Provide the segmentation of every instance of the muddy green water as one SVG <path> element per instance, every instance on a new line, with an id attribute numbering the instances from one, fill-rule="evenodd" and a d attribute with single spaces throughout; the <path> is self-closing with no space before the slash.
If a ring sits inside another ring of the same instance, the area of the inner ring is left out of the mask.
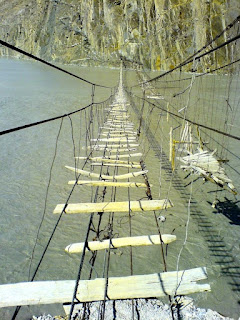
<path id="1" fill-rule="evenodd" d="M 163 233 L 176 233 L 178 241 L 168 246 L 167 260 L 168 270 L 176 270 L 178 255 L 184 241 L 188 211 L 187 206 L 191 194 L 191 212 L 187 242 L 183 249 L 179 263 L 179 269 L 206 266 L 212 293 L 192 294 L 196 306 L 214 309 L 223 314 L 237 319 L 240 313 L 240 285 L 239 280 L 240 244 L 239 199 L 224 191 L 217 194 L 220 204 L 216 209 L 211 207 L 217 188 L 198 179 L 191 184 L 195 177 L 182 173 L 178 167 L 173 178 L 169 171 L 168 152 L 168 132 L 171 125 L 176 126 L 175 122 L 166 123 L 166 116 L 155 108 L 150 115 L 147 108 L 144 112 L 147 120 L 143 126 L 143 132 L 150 123 L 149 135 L 140 137 L 140 150 L 144 151 L 146 164 L 149 171 L 149 181 L 155 185 L 152 189 L 154 198 L 163 198 L 168 195 L 175 206 L 163 215 L 167 218 L 162 227 Z M 1 158 L 0 211 L 0 284 L 27 281 L 30 259 L 38 228 L 42 218 L 47 185 L 60 121 L 49 123 L 0 137 Z M 91 87 L 66 75 L 32 62 L 6 59 L 0 59 L 0 130 L 2 130 L 66 113 L 88 104 L 91 100 Z M 55 235 L 36 279 L 45 280 L 76 279 L 79 262 L 79 255 L 69 255 L 64 252 L 65 246 L 73 242 L 84 240 L 89 215 L 74 216 L 64 216 Z M 74 174 L 65 170 L 64 165 L 74 165 L 70 120 L 65 118 L 59 139 L 56 159 L 53 169 L 45 217 L 41 230 L 32 267 L 33 271 L 58 217 L 52 214 L 55 204 L 65 202 L 70 189 L 66 181 L 74 179 Z M 210 105 L 218 117 L 211 117 L 211 125 L 216 121 L 216 127 L 225 117 L 225 113 L 216 111 L 219 104 L 218 99 L 225 95 L 229 83 L 227 77 L 220 76 L 213 78 L 207 77 L 200 85 L 205 94 L 199 102 L 202 120 L 207 121 L 207 100 L 215 101 Z M 149 248 L 133 248 L 133 274 L 142 274 L 163 271 L 159 249 L 153 246 Z M 68 67 L 68 69 L 90 80 L 108 85 L 116 85 L 120 71 L 112 69 Z M 230 161 L 227 171 L 239 191 L 240 154 L 238 141 L 230 140 L 222 152 Z M 111 255 L 110 276 L 130 275 L 129 249 L 125 248 Z M 157 233 L 153 215 L 149 214 L 135 214 L 132 219 L 132 235 Z M 72 117 L 74 127 L 75 151 L 84 156 L 81 146 L 85 145 L 85 131 L 86 127 L 84 114 Z M 63 314 L 62 306 L 58 305 L 23 307 L 19 314 L 19 319 L 29 319 L 32 314 L 39 315 L 43 313 Z M 114 218 L 114 231 L 121 236 L 129 235 L 128 217 L 123 214 Z M 86 202 L 91 201 L 93 190 L 84 187 L 73 193 L 72 202 Z M 92 277 L 101 276 L 104 252 L 100 252 Z M 109 90 L 96 89 L 96 101 L 101 101 L 109 97 Z M 14 308 L 0 309 L 0 319 L 10 319 Z M 130 190 L 130 199 L 135 200 L 144 197 L 144 192 L 139 190 Z M 235 112 L 234 133 L 239 135 L 240 115 L 239 109 Z M 136 111 L 140 106 L 140 102 L 136 102 L 136 109 L 129 109 L 133 122 L 138 125 Z M 127 189 L 117 193 L 117 201 L 127 200 L 128 194 Z M 161 93 L 171 99 L 171 93 L 182 89 L 178 87 L 170 90 L 160 89 Z M 127 84 L 137 81 L 134 72 L 127 72 Z M 97 131 L 101 113 L 99 108 L 99 116 L 95 115 L 94 135 Z M 193 91 L 191 98 L 194 104 L 199 98 L 198 93 Z M 87 277 L 89 266 L 87 261 L 84 265 L 83 276 Z M 234 90 L 234 101 L 239 103 L 239 93 Z M 209 141 L 220 138 L 211 134 Z M 181 108 L 184 99 L 178 101 Z M 110 191 L 105 198 L 110 199 Z M 164 148 L 161 154 L 161 144 Z M 79 167 L 84 163 L 80 162 Z"/>

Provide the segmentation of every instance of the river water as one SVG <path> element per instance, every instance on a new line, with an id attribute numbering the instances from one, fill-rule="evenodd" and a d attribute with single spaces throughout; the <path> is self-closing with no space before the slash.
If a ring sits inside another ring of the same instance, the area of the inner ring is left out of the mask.
<path id="1" fill-rule="evenodd" d="M 168 134 L 169 126 L 159 110 L 153 109 L 150 127 L 154 136 L 148 139 L 141 136 L 141 147 L 147 156 L 145 160 L 149 173 L 149 181 L 154 184 L 152 191 L 155 198 L 164 198 L 170 192 L 169 196 L 174 205 L 162 227 L 164 232 L 176 234 L 178 240 L 168 247 L 167 263 L 169 270 L 176 270 L 178 255 L 185 239 L 189 196 L 189 184 L 191 188 L 192 201 L 187 242 L 183 249 L 179 263 L 179 269 L 206 266 L 212 292 L 192 295 L 195 304 L 200 307 L 211 308 L 227 316 L 238 317 L 240 313 L 240 301 L 239 266 L 240 258 L 239 249 L 240 231 L 238 199 L 224 191 L 217 197 L 221 199 L 220 207 L 212 208 L 211 204 L 215 198 L 215 187 L 206 184 L 200 179 L 191 184 L 193 178 L 177 170 L 173 180 L 169 174 L 169 163 L 165 156 L 168 152 Z M 60 120 L 49 123 L 0 137 L 1 158 L 1 176 L 0 193 L 1 197 L 0 224 L 0 246 L 1 250 L 0 269 L 0 284 L 28 281 L 29 266 L 38 228 L 42 218 L 50 169 L 53 158 Z M 35 62 L 0 58 L 0 130 L 3 130 L 67 113 L 89 104 L 91 100 L 92 89 L 89 85 Z M 74 146 L 72 142 L 71 123 L 69 119 L 64 119 L 58 142 L 57 154 L 52 172 L 45 217 L 41 229 L 32 266 L 33 271 L 58 217 L 51 213 L 57 203 L 64 203 L 71 188 L 66 183 L 75 177 L 63 167 L 67 165 L 74 165 Z M 45 280 L 76 279 L 80 256 L 66 254 L 63 249 L 70 243 L 84 239 L 88 220 L 86 215 L 76 217 L 64 217 L 55 235 L 36 279 Z M 162 267 L 159 263 L 159 253 L 154 246 L 150 248 L 133 248 L 133 274 L 142 274 L 162 271 Z M 68 67 L 69 70 L 91 81 L 111 86 L 117 84 L 119 71 L 115 69 Z M 129 249 L 123 249 L 121 255 L 115 254 L 111 256 L 110 276 L 129 275 Z M 142 214 L 133 217 L 132 228 L 133 235 L 156 233 L 153 217 Z M 240 166 L 239 144 L 231 140 L 228 146 L 233 155 L 228 153 L 231 165 L 228 171 L 236 186 L 240 190 L 239 176 Z M 34 307 L 23 307 L 19 314 L 19 319 L 28 319 L 32 314 L 39 315 L 43 313 L 63 314 L 62 308 L 59 304 Z M 79 151 L 84 143 L 84 135 L 86 128 L 84 113 L 82 118 L 78 115 L 72 117 L 74 132 L 74 138 L 81 137 Z M 80 195 L 74 193 L 72 201 L 89 202 L 92 197 L 92 189 L 83 188 Z M 120 236 L 127 235 L 127 218 L 123 217 L 116 220 L 116 230 Z M 111 90 L 95 88 L 95 101 L 104 101 L 109 95 Z M 217 77 L 219 92 L 215 92 L 216 100 L 229 81 L 223 77 Z M 0 309 L 0 319 L 10 319 L 14 308 Z M 127 83 L 136 82 L 135 72 L 128 72 Z M 99 263 L 93 273 L 93 277 L 100 276 L 102 271 Z M 126 200 L 127 191 L 120 191 L 117 200 Z M 130 112 L 134 123 L 138 125 L 136 113 L 133 108 Z M 131 190 L 131 199 L 140 198 L 139 193 Z M 155 131 L 160 122 L 166 131 Z M 234 125 L 240 127 L 239 109 L 236 114 L 238 121 Z M 159 152 L 161 143 L 164 148 L 159 162 Z M 207 90 L 212 79 L 202 85 Z M 85 275 L 90 267 L 86 263 L 84 267 Z M 96 136 L 98 124 L 96 118 L 96 125 L 93 130 Z M 100 254 L 100 261 L 105 257 Z M 235 134 L 240 131 L 236 129 Z"/>

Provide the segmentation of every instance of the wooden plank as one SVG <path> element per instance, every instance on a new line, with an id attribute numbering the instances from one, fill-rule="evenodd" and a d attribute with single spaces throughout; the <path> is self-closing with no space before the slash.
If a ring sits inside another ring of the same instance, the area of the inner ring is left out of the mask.
<path id="1" fill-rule="evenodd" d="M 94 173 L 76 168 L 68 166 L 64 166 L 68 169 L 72 171 L 80 174 L 84 176 L 87 176 L 93 178 L 101 178 L 105 180 L 109 180 L 128 179 L 130 178 L 139 176 L 144 174 L 148 172 L 148 170 L 139 171 L 137 172 L 133 172 L 121 175 L 110 176 L 106 175 L 102 175 L 95 173 Z"/>
<path id="2" fill-rule="evenodd" d="M 100 151 L 104 151 L 112 153 L 126 152 L 130 152 L 138 150 L 135 148 L 115 148 L 117 149 L 110 148 L 104 147 L 106 148 L 94 148 L 91 150 Z"/>
<path id="3" fill-rule="evenodd" d="M 130 118 L 130 116 L 128 115 L 111 115 L 112 119 L 122 120 L 126 120 Z"/>
<path id="4" fill-rule="evenodd" d="M 91 141 L 96 142 L 119 142 L 117 143 L 122 142 L 134 141 L 137 139 L 135 138 L 128 138 L 130 139 L 124 138 L 103 138 L 101 139 L 91 139 Z"/>
<path id="5" fill-rule="evenodd" d="M 111 115 L 111 119 L 109 116 L 108 120 L 111 120 L 115 122 L 120 122 L 118 121 L 126 122 L 132 124 L 133 124 L 133 122 L 127 119 L 130 117 L 127 118 L 120 115 L 120 117 L 113 116 L 113 118 Z"/>
<path id="6" fill-rule="evenodd" d="M 134 125 L 127 122 L 119 121 L 121 122 L 116 123 L 112 121 L 111 122 L 109 121 L 108 123 L 108 121 L 104 123 L 105 126 L 118 127 L 131 127 L 131 129 Z"/>
<path id="7" fill-rule="evenodd" d="M 118 123 L 109 122 L 105 122 L 104 125 L 115 127 L 133 127 L 134 125 L 135 124 L 131 124 L 127 122 L 122 122 L 121 120 L 121 123 L 117 124 Z"/>
<path id="8" fill-rule="evenodd" d="M 153 96 L 147 96 L 147 98 L 154 99 L 162 99 L 160 100 L 164 99 L 164 97 L 160 95 L 159 96 L 157 95 Z"/>
<path id="9" fill-rule="evenodd" d="M 102 134 L 100 135 L 105 137 L 112 138 L 120 138 L 118 139 L 124 138 L 128 139 L 131 138 L 129 139 L 134 138 L 135 140 L 136 136 L 137 135 L 124 134 L 118 135 L 120 134 Z"/>
<path id="10" fill-rule="evenodd" d="M 121 116 L 121 115 L 118 116 L 122 118 L 116 118 L 116 114 L 114 115 L 110 115 L 106 120 L 104 123 L 108 123 L 119 124 L 119 123 L 122 124 L 122 123 L 127 124 L 134 125 L 134 123 L 130 121 L 131 120 L 125 118 L 124 120 Z"/>
<path id="11" fill-rule="evenodd" d="M 138 144 L 133 143 L 135 144 L 130 143 L 128 144 L 118 143 L 120 144 L 97 144 L 90 146 L 87 147 L 88 150 L 93 149 L 104 148 L 108 147 L 106 148 L 120 148 L 133 147 L 137 147 L 140 145 Z M 84 150 L 85 148 L 86 147 L 81 148 Z"/>
<path id="12" fill-rule="evenodd" d="M 207 272 L 205 267 L 186 270 L 143 275 L 136 275 L 124 277 L 110 277 L 108 281 L 107 298 L 112 300 L 123 299 L 144 298 L 159 297 L 169 295 L 173 296 L 178 295 L 185 295 L 197 292 L 202 292 L 211 291 L 210 284 L 200 284 L 196 282 L 207 278 Z M 25 282 L 13 284 L 0 285 L 0 307 L 5 307 L 40 304 L 68 303 L 71 302 L 76 282 L 76 280 L 64 280 L 60 281 L 47 281 Z M 83 280 L 79 281 L 77 293 L 77 299 L 81 302 L 99 301 L 104 300 L 105 294 L 106 278 L 98 278 L 93 280 Z"/>
<path id="13" fill-rule="evenodd" d="M 132 135 L 137 136 L 137 132 L 136 131 L 128 130 L 118 130 L 112 129 L 106 128 L 108 129 L 104 129 L 108 131 L 103 131 L 104 134 L 108 134 L 110 135 L 114 134 L 127 135 Z"/>
<path id="14" fill-rule="evenodd" d="M 118 138 L 125 137 L 131 137 L 135 138 L 137 134 L 136 133 L 132 134 L 134 133 L 127 133 L 121 132 L 123 133 L 101 133 L 102 136 L 115 137 L 120 137 Z"/>
<path id="15" fill-rule="evenodd" d="M 98 212 L 129 212 L 129 208 L 131 212 L 144 212 L 164 209 L 169 208 L 173 206 L 169 199 L 164 199 L 162 200 L 147 200 L 131 201 L 113 202 L 91 203 L 78 203 L 68 204 L 64 212 L 67 214 L 87 213 Z M 66 204 L 58 204 L 52 213 L 56 214 L 60 214 L 64 208 Z"/>
<path id="16" fill-rule="evenodd" d="M 84 157 L 74 157 L 76 158 L 84 160 L 88 160 L 105 162 L 114 163 L 126 164 L 137 165 L 141 164 L 138 162 L 131 162 L 124 160 L 126 161 L 122 160 L 112 160 L 107 158 L 99 157 L 88 157 L 90 158 Z"/>
<path id="17" fill-rule="evenodd" d="M 118 159 L 127 158 L 138 157 L 142 157 L 142 153 L 136 153 L 130 154 L 131 153 L 124 155 L 113 155 L 108 157 L 108 158 L 113 159 Z"/>
<path id="18" fill-rule="evenodd" d="M 106 119 L 108 120 L 104 123 L 107 124 L 120 124 L 129 125 L 133 126 L 134 124 L 131 122 L 130 121 L 121 119 L 120 121 L 120 119 L 116 119 L 112 118 L 113 119 Z"/>
<path id="19" fill-rule="evenodd" d="M 114 148 L 109 148 L 105 147 L 105 148 L 100 147 L 98 148 L 93 148 L 90 150 L 99 151 L 104 151 L 112 153 L 128 152 L 136 151 L 138 149 L 134 148 L 118 148 L 112 149 Z"/>
<path id="20" fill-rule="evenodd" d="M 108 132 L 121 133 L 136 133 L 136 132 L 131 130 L 121 129 L 116 130 L 113 128 L 106 127 L 108 128 L 104 127 L 100 127 L 100 128 L 108 130 Z M 106 131 L 105 132 L 106 134 Z"/>
<path id="21" fill-rule="evenodd" d="M 142 246 L 157 245 L 161 243 L 159 235 L 148 235 L 144 236 L 128 237 L 119 238 L 111 239 L 113 240 L 108 239 L 101 241 L 92 241 L 87 243 L 87 251 L 95 251 L 112 248 L 110 249 L 112 249 L 129 246 Z M 65 249 L 66 252 L 71 253 L 79 253 L 83 252 L 84 245 L 85 243 L 83 242 L 81 243 L 75 243 L 68 245 Z M 176 240 L 176 236 L 174 235 L 162 235 L 162 239 L 164 244 L 168 244 Z"/>
<path id="22" fill-rule="evenodd" d="M 88 157 L 76 157 L 82 160 L 92 159 L 93 160 L 99 161 L 100 157 L 102 159 L 113 159 L 118 160 L 118 158 L 125 158 L 138 157 L 142 157 L 142 153 L 133 153 L 135 154 L 119 155 L 107 156 L 103 157 L 97 156 L 99 157 L 86 158 Z"/>
<path id="23" fill-rule="evenodd" d="M 127 124 L 121 123 L 123 124 L 116 124 L 108 123 L 104 123 L 104 126 L 107 126 L 115 128 L 125 128 L 130 127 L 128 128 L 133 128 L 133 125 Z"/>
<path id="24" fill-rule="evenodd" d="M 119 125 L 118 126 L 112 125 L 106 125 L 105 123 L 104 128 L 105 128 L 109 130 L 119 130 L 121 129 L 126 131 L 127 130 L 132 130 L 134 129 L 133 126 L 129 126 Z"/>
<path id="25" fill-rule="evenodd" d="M 117 114 L 126 113 L 127 115 L 127 110 L 125 109 L 117 109 L 119 110 L 114 109 L 116 110 L 111 110 L 110 113 Z"/>
<path id="26" fill-rule="evenodd" d="M 133 168 L 136 168 L 141 169 L 141 165 L 124 164 L 120 164 L 114 163 L 116 164 L 110 163 L 93 163 L 90 165 L 95 166 L 102 166 L 117 167 Z"/>
<path id="27" fill-rule="evenodd" d="M 146 184 L 145 183 L 131 182 L 122 182 L 104 181 L 99 180 L 95 181 L 90 181 L 78 180 L 77 183 L 79 185 L 93 186 L 97 186 L 122 187 L 129 187 L 146 188 Z M 69 181 L 68 184 L 72 185 L 76 183 L 75 179 L 71 181 Z M 149 186 L 152 187 L 152 185 Z"/>
<path id="28" fill-rule="evenodd" d="M 109 118 L 111 116 L 117 115 L 121 116 L 122 115 L 127 115 L 128 113 L 126 109 L 125 108 L 123 109 L 114 109 L 110 110 L 110 112 L 108 114 Z"/>
<path id="29" fill-rule="evenodd" d="M 105 122 L 104 124 L 105 126 L 118 127 L 131 127 L 132 129 L 133 125 L 132 124 L 128 124 L 127 122 L 120 121 L 119 123 L 111 122 Z"/>

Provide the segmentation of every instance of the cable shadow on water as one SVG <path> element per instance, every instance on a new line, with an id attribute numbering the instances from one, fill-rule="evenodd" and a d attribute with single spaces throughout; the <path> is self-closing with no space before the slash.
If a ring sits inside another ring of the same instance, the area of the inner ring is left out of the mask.
<path id="1" fill-rule="evenodd" d="M 205 241 L 211 257 L 212 263 L 220 267 L 220 275 L 226 277 L 229 288 L 236 294 L 235 299 L 240 306 L 240 301 L 239 297 L 240 293 L 240 268 L 235 256 L 228 248 L 223 238 L 219 235 L 219 231 L 205 212 L 200 209 L 200 205 L 196 198 L 192 194 L 191 203 L 191 217 L 198 227 L 199 232 Z M 146 128 L 144 119 L 142 119 L 142 127 L 152 149 L 156 157 L 162 161 L 162 168 L 164 168 L 164 180 L 171 181 L 173 172 L 170 163 L 166 154 L 161 147 L 155 136 L 149 127 Z M 223 214 L 229 218 L 232 222 L 231 224 L 239 224 L 236 220 L 238 219 L 240 210 L 238 209 L 237 202 L 233 202 L 227 199 L 218 205 L 222 208 Z M 189 191 L 181 177 L 174 171 L 174 178 L 172 181 L 172 187 L 179 192 L 182 202 L 187 206 L 189 199 L 190 192 Z M 132 98 L 132 107 L 137 116 L 140 116 L 140 112 Z"/>

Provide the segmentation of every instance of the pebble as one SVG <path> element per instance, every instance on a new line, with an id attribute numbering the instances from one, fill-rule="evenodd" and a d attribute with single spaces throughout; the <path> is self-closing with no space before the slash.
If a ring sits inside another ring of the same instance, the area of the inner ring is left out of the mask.
<path id="1" fill-rule="evenodd" d="M 135 303 L 135 318 L 141 320 L 172 320 L 171 311 L 169 305 L 163 304 L 160 300 L 156 299 L 137 299 L 137 304 Z M 221 315 L 215 311 L 208 309 L 197 308 L 197 307 L 193 305 L 193 299 L 186 297 L 180 297 L 178 300 L 178 304 L 182 306 L 180 310 L 181 319 L 188 320 L 235 320 Z M 120 300 L 116 300 L 115 303 L 116 312 L 114 320 L 121 320 L 132 319 L 132 300 L 126 300 L 122 301 Z M 99 302 L 93 302 L 90 307 L 90 315 L 89 320 L 98 320 Z M 104 320 L 113 320 L 113 301 L 107 301 L 106 306 Z M 43 315 L 37 317 L 33 316 L 32 320 L 63 320 L 67 318 L 59 316 L 53 317 L 50 315 Z M 82 319 L 83 309 L 79 309 L 75 314 L 74 320 L 75 318 L 77 320 Z M 177 314 L 177 310 L 175 310 L 176 319 L 178 319 Z"/>

